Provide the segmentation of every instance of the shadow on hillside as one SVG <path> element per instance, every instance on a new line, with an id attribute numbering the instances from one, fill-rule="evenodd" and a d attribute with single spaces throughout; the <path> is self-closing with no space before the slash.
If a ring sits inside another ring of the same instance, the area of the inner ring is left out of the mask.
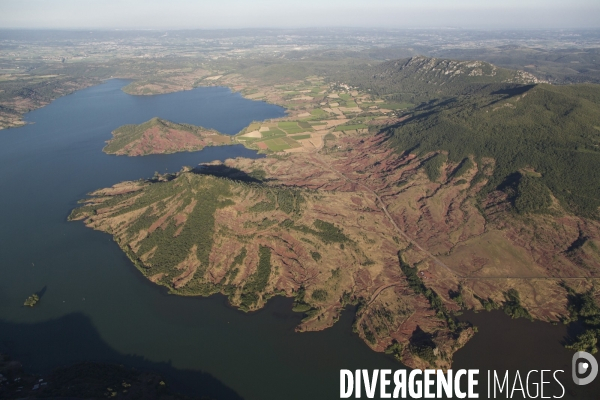
<path id="1" fill-rule="evenodd" d="M 242 400 L 241 396 L 211 375 L 201 371 L 175 369 L 170 363 L 149 361 L 140 356 L 122 354 L 114 350 L 102 339 L 89 318 L 79 313 L 73 313 L 60 318 L 41 323 L 29 324 L 12 323 L 0 320 L 0 352 L 5 353 L 22 363 L 26 370 L 36 373 L 41 372 L 45 373 L 59 366 L 66 366 L 85 361 L 120 364 L 143 371 L 153 372 L 162 375 L 173 390 L 196 397 L 204 396 L 219 399 Z"/>
<path id="2" fill-rule="evenodd" d="M 260 183 L 264 182 L 264 179 L 258 179 L 261 177 L 257 177 L 250 175 L 243 171 L 235 168 L 232 168 L 222 164 L 216 165 L 200 165 L 194 168 L 191 172 L 202 175 L 210 175 L 218 177 L 223 177 L 239 181 L 250 183 Z"/>
<path id="3" fill-rule="evenodd" d="M 497 90 L 491 93 L 493 95 L 505 95 L 507 99 L 508 98 L 515 96 L 522 95 L 536 86 L 536 85 L 531 84 L 533 85 L 525 85 L 513 87 L 504 88 L 499 90 Z"/>

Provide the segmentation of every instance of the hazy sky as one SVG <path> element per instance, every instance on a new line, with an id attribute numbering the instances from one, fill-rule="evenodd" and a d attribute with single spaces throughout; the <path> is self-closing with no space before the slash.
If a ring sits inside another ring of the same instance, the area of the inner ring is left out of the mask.
<path id="1" fill-rule="evenodd" d="M 372 0 L 171 0 L 167 1 L 149 0 L 0 0 L 0 28 L 148 28 L 171 29 L 183 28 L 320 27 L 333 26 L 402 28 L 423 27 L 511 28 L 600 28 L 600 0 Z"/>

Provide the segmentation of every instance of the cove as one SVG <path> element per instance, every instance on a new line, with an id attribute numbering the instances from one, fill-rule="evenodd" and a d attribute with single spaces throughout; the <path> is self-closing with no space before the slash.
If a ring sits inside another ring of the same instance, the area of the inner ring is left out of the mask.
<path id="1" fill-rule="evenodd" d="M 291 311 L 291 300 L 278 297 L 271 300 L 263 310 L 249 315 L 229 307 L 224 297 L 191 298 L 168 295 L 165 289 L 150 283 L 141 275 L 107 234 L 87 229 L 82 223 L 66 221 L 68 214 L 88 192 L 123 181 L 151 177 L 155 172 L 178 171 L 182 166 L 235 157 L 258 157 L 257 153 L 240 146 L 209 147 L 199 152 L 133 157 L 105 155 L 101 150 L 115 128 L 125 124 L 138 124 L 156 116 L 174 121 L 195 124 L 233 135 L 253 121 L 285 116 L 282 107 L 245 99 L 225 88 L 213 87 L 149 97 L 127 95 L 120 90 L 128 81 L 112 80 L 58 99 L 49 105 L 26 115 L 27 126 L 0 132 L 0 350 L 23 362 L 27 370 L 42 372 L 57 366 L 85 360 L 114 362 L 160 372 L 176 389 L 189 393 L 200 392 L 222 399 L 329 399 L 338 397 L 340 368 L 398 368 L 403 367 L 390 357 L 371 351 L 351 330 L 353 314 L 347 311 L 333 328 L 322 332 L 297 333 L 293 330 L 303 316 Z M 23 307 L 24 300 L 34 292 L 43 292 L 39 305 L 32 309 Z"/>
<path id="2" fill-rule="evenodd" d="M 574 351 L 565 348 L 564 344 L 568 337 L 573 337 L 580 333 L 580 327 L 575 324 L 566 325 L 559 323 L 555 325 L 541 321 L 531 321 L 523 318 L 513 319 L 500 310 L 479 312 L 469 311 L 458 317 L 459 320 L 468 321 L 479 329 L 467 345 L 455 353 L 453 368 L 480 369 L 480 398 L 487 398 L 487 370 L 497 371 L 499 375 L 510 371 L 510 386 L 513 382 L 517 369 L 523 378 L 524 386 L 527 373 L 533 370 L 564 370 L 557 375 L 564 386 L 564 399 L 597 399 L 600 392 L 600 380 L 598 379 L 586 386 L 575 386 L 571 376 L 571 361 Z M 563 392 L 560 386 L 554 382 L 552 375 L 546 373 L 546 381 L 553 381 L 546 385 L 544 396 L 560 396 Z M 523 398 L 520 392 L 515 392 L 514 398 Z M 535 387 L 530 387 L 533 396 Z M 539 374 L 532 374 L 537 377 L 539 385 Z"/>

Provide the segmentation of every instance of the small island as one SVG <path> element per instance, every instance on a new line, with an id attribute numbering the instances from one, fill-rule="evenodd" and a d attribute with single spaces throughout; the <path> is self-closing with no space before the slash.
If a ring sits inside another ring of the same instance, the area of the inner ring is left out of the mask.
<path id="1" fill-rule="evenodd" d="M 107 154 L 138 156 L 153 154 L 166 154 L 187 151 L 198 151 L 207 146 L 232 145 L 232 138 L 228 135 L 222 134 L 215 130 L 205 128 L 188 124 L 181 124 L 158 118 L 154 118 L 146 122 L 138 125 L 124 125 L 112 132 L 113 138 L 109 140 L 103 150 Z"/>
<path id="2" fill-rule="evenodd" d="M 27 298 L 24 303 L 24 306 L 33 307 L 39 302 L 39 297 L 37 294 L 33 294 Z"/>

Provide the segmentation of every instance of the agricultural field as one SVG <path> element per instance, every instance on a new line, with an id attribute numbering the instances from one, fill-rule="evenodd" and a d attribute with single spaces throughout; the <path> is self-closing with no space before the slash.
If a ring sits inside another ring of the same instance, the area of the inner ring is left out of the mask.
<path id="1" fill-rule="evenodd" d="M 366 133 L 370 125 L 378 119 L 386 120 L 391 117 L 396 117 L 404 110 L 410 108 L 413 104 L 389 102 L 341 84 L 326 84 L 321 77 L 309 77 L 303 80 L 286 84 L 255 87 L 246 87 L 240 90 L 248 98 L 257 99 L 256 94 L 260 94 L 260 99 L 287 107 L 288 116 L 278 120 L 252 123 L 236 136 L 237 141 L 250 148 L 265 152 L 311 152 L 319 149 L 324 145 L 323 137 L 334 132 L 338 135 L 353 135 Z M 227 81 L 227 79 L 236 79 L 233 75 L 222 80 L 237 91 L 236 81 Z"/>
<path id="2" fill-rule="evenodd" d="M 354 130 L 363 129 L 367 128 L 367 125 L 363 124 L 353 124 L 349 125 L 340 125 L 335 128 L 335 131 L 347 131 Z"/>
<path id="3" fill-rule="evenodd" d="M 291 149 L 303 147 L 297 140 L 308 139 L 311 137 L 311 133 L 315 131 L 309 123 L 302 121 L 282 121 L 280 122 L 267 122 L 263 124 L 252 124 L 237 136 L 238 141 L 250 148 L 271 152 L 279 152 Z"/>

